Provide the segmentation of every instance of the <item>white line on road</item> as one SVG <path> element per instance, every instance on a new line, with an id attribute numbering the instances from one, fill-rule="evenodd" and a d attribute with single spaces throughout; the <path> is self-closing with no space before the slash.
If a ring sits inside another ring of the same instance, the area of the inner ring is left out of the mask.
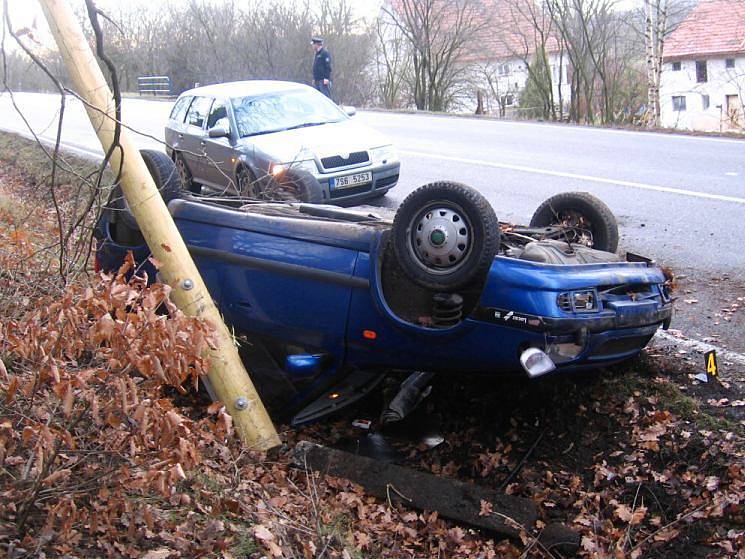
<path id="1" fill-rule="evenodd" d="M 400 150 L 400 154 L 437 159 L 443 161 L 449 161 L 474 165 L 478 165 L 523 172 L 602 183 L 667 193 L 740 204 L 745 204 L 745 198 L 736 197 L 717 194 L 707 193 L 690 190 L 615 179 L 557 171 L 504 163 L 456 157 L 416 151 Z"/>
<path id="2" fill-rule="evenodd" d="M 640 129 L 628 130 L 598 126 L 562 123 L 521 121 L 476 116 L 472 115 L 446 114 L 434 114 L 413 112 L 369 109 L 358 113 L 373 115 L 382 113 L 397 116 L 408 116 L 423 119 L 445 119 L 466 121 L 482 123 L 494 123 L 504 126 L 553 128 L 579 132 L 633 135 L 642 139 L 653 139 L 670 138 L 676 140 L 683 140 L 737 144 L 745 147 L 745 140 L 738 138 L 730 138 L 706 135 L 686 134 L 682 132 L 658 132 Z"/>

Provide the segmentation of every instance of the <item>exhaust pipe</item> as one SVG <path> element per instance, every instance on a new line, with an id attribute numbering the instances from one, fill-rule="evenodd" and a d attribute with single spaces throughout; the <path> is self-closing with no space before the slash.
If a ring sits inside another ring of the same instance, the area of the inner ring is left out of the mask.
<path id="1" fill-rule="evenodd" d="M 399 391 L 382 414 L 380 418 L 380 425 L 382 426 L 400 421 L 412 412 L 424 398 L 428 396 L 431 390 L 430 382 L 435 374 L 427 372 L 413 372 L 400 386 Z"/>
<path id="2" fill-rule="evenodd" d="M 538 348 L 532 347 L 524 350 L 520 357 L 520 363 L 531 379 L 540 377 L 555 370 L 556 366 L 547 354 Z"/>

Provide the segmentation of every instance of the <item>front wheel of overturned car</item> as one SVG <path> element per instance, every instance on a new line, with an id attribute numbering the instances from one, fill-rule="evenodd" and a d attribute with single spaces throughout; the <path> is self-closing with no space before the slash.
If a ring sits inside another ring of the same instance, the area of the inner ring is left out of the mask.
<path id="1" fill-rule="evenodd" d="M 422 186 L 410 194 L 403 202 L 396 213 L 393 226 L 393 246 L 399 264 L 412 281 L 426 288 L 439 291 L 453 291 L 482 278 L 487 272 L 500 245 L 500 232 L 498 220 L 489 202 L 476 190 L 463 184 L 451 182 L 436 182 Z"/>
<path id="2" fill-rule="evenodd" d="M 173 162 L 165 153 L 153 150 L 143 149 L 140 153 L 150 173 L 161 196 L 166 204 L 172 200 L 181 196 L 181 183 L 177 169 Z M 107 207 L 112 214 L 112 222 L 134 231 L 139 231 L 138 225 L 126 199 L 123 194 L 121 185 L 117 184 L 112 190 Z"/>
<path id="3" fill-rule="evenodd" d="M 617 250 L 619 238 L 618 227 L 616 219 L 609 207 L 596 197 L 586 192 L 565 192 L 553 196 L 542 203 L 536 210 L 530 222 L 530 227 L 540 227 L 557 226 L 566 228 L 560 238 L 569 242 L 583 244 L 594 249 L 613 253 Z"/>

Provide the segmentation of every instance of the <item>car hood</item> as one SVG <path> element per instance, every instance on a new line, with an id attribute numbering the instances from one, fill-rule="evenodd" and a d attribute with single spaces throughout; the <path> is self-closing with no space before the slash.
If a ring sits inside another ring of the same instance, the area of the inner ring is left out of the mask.
<path id="1" fill-rule="evenodd" d="M 320 158 L 327 156 L 366 150 L 392 143 L 385 136 L 363 125 L 347 120 L 339 122 L 248 137 L 241 140 L 241 145 L 252 146 L 257 151 L 262 152 L 272 160 L 283 163 L 299 160 L 311 159 L 314 155 Z"/>

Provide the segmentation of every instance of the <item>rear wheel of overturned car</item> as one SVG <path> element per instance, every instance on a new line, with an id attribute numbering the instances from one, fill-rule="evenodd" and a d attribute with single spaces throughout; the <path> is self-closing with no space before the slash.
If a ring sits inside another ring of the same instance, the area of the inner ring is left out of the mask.
<path id="1" fill-rule="evenodd" d="M 493 209 L 487 200 L 476 190 L 463 184 L 451 182 L 435 182 L 418 188 L 405 199 L 396 213 L 393 226 L 393 245 L 398 262 L 411 280 L 425 288 L 441 291 L 453 291 L 482 278 L 491 266 L 500 243 L 499 223 Z"/>
<path id="2" fill-rule="evenodd" d="M 140 153 L 162 197 L 166 204 L 172 200 L 181 197 L 181 183 L 177 169 L 172 160 L 164 153 L 153 150 L 143 149 Z M 112 190 L 106 209 L 111 212 L 112 222 L 119 229 L 126 228 L 132 231 L 140 231 L 119 183 Z M 127 231 L 120 231 L 121 234 L 126 236 Z"/>
<path id="3" fill-rule="evenodd" d="M 539 227 L 558 226 L 566 229 L 559 238 L 574 243 L 582 244 L 594 249 L 614 253 L 618 246 L 619 237 L 617 221 L 609 207 L 596 197 L 586 192 L 566 192 L 555 195 L 543 202 L 536 210 L 530 222 L 530 227 Z"/>

